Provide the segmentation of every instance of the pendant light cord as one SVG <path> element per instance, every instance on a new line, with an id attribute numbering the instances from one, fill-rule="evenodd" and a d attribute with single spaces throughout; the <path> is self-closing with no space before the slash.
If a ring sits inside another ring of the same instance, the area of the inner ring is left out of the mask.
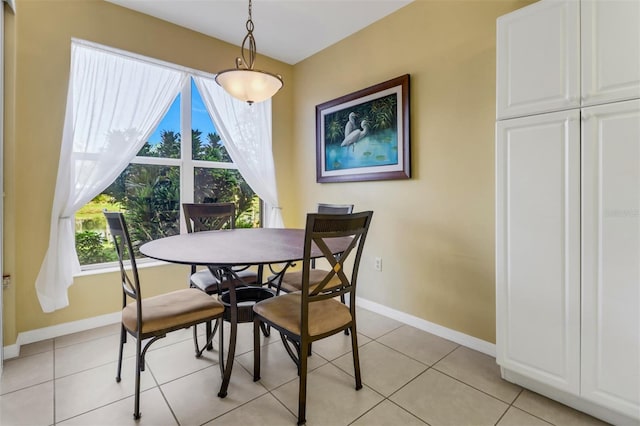
<path id="1" fill-rule="evenodd" d="M 244 37 L 241 48 L 242 59 L 237 57 L 238 66 L 242 62 L 244 62 L 244 66 L 249 70 L 253 70 L 254 63 L 256 56 L 257 49 L 255 39 L 253 35 L 254 25 L 252 18 L 252 2 L 253 1 L 249 0 L 248 13 L 248 19 L 246 23 L 247 35 Z M 248 61 L 245 55 L 245 51 L 247 50 L 246 45 L 248 42 L 248 48 L 249 56 Z"/>

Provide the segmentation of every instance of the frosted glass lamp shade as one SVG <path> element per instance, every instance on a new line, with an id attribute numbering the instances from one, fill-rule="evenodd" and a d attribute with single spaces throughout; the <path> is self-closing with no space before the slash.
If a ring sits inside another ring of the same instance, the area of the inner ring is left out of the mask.
<path id="1" fill-rule="evenodd" d="M 249 103 L 260 102 L 270 98 L 283 87 L 283 81 L 281 77 L 263 71 L 244 69 L 231 69 L 219 72 L 215 78 L 216 82 L 221 86 L 233 97 Z"/>

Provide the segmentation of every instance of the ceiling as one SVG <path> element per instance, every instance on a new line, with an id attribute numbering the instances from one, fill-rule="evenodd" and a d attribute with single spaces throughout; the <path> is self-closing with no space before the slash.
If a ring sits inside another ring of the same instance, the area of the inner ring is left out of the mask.
<path id="1" fill-rule="evenodd" d="M 401 8 L 414 0 L 253 0 L 252 17 L 258 54 L 265 55 L 289 64 L 295 64 Z M 141 12 L 239 46 L 247 33 L 245 25 L 248 17 L 248 0 L 106 0 L 112 3 Z"/>

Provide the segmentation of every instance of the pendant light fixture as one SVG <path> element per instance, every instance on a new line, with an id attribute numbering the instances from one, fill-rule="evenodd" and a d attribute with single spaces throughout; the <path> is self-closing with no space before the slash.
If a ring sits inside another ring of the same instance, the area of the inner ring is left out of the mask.
<path id="1" fill-rule="evenodd" d="M 248 19 L 246 23 L 247 34 L 243 40 L 241 47 L 241 57 L 236 57 L 236 68 L 220 71 L 215 78 L 216 82 L 233 97 L 251 104 L 255 102 L 260 102 L 270 98 L 278 92 L 283 86 L 282 76 L 263 71 L 254 69 L 254 63 L 256 56 L 256 43 L 253 35 L 254 25 L 252 19 L 252 0 L 249 0 L 248 13 Z M 248 50 L 248 61 L 244 53 Z"/>

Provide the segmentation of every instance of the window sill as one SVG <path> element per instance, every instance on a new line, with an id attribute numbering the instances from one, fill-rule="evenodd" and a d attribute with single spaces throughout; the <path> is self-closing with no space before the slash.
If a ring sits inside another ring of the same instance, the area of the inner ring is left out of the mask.
<path id="1" fill-rule="evenodd" d="M 74 275 L 74 277 L 90 276 L 95 275 L 117 272 L 121 271 L 117 262 L 86 266 L 82 268 L 80 273 Z M 168 262 L 148 258 L 146 259 L 139 259 L 136 261 L 138 270 L 161 266 L 172 264 Z M 130 265 L 127 261 L 124 266 L 128 269 L 130 269 Z"/>

